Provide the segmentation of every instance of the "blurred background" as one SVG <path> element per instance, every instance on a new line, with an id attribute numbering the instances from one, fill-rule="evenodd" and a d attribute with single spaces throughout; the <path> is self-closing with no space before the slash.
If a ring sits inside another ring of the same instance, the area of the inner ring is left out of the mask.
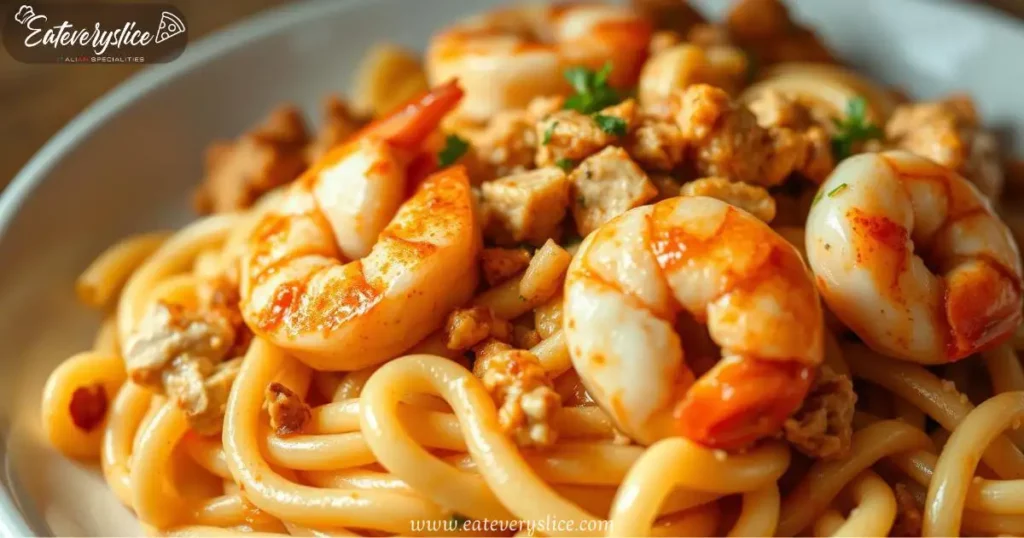
<path id="1" fill-rule="evenodd" d="M 144 66 L 126 65 L 79 66 L 73 65 L 32 65 L 16 62 L 6 52 L 0 51 L 0 189 L 2 189 L 35 152 L 68 121 L 90 103 Z M 191 41 L 260 11 L 295 0 L 171 0 L 186 16 Z M 962 0 L 991 6 L 1003 11 L 1006 15 L 1024 18 L 1024 0 Z M 4 0 L 0 0 L 0 7 L 6 8 Z M 816 0 L 789 0 L 795 2 Z M 408 0 L 427 2 L 431 0 Z M 473 0 L 466 0 L 468 6 Z"/>

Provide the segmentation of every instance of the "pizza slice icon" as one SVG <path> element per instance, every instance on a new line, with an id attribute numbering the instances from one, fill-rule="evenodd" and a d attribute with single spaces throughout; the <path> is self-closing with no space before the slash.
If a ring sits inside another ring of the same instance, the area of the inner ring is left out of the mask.
<path id="1" fill-rule="evenodd" d="M 183 22 L 179 17 L 172 13 L 164 11 L 161 15 L 161 18 L 156 35 L 155 43 L 161 43 L 170 38 L 185 32 L 186 28 Z"/>

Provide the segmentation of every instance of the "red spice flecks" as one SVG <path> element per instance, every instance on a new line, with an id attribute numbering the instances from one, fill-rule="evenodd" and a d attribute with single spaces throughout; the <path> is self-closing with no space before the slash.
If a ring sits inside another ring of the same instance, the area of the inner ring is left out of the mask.
<path id="1" fill-rule="evenodd" d="M 1021 322 L 1021 293 L 1018 279 L 1001 265 L 991 260 L 981 260 L 980 263 L 971 263 L 968 268 L 952 272 L 945 278 L 946 286 L 944 297 L 946 321 L 950 329 L 950 337 L 947 343 L 947 359 L 951 362 L 998 345 L 1010 337 Z"/>
<path id="2" fill-rule="evenodd" d="M 108 398 L 102 384 L 98 383 L 94 385 L 79 387 L 73 393 L 70 401 L 68 410 L 73 423 L 78 429 L 89 432 L 101 425 L 105 418 L 108 407 Z"/>
<path id="3" fill-rule="evenodd" d="M 853 244 L 856 252 L 858 266 L 863 267 L 872 273 L 878 283 L 888 285 L 897 295 L 900 290 L 900 277 L 907 268 L 910 255 L 909 242 L 909 231 L 901 225 L 885 216 L 870 215 L 858 209 L 851 209 L 848 215 L 854 234 Z"/>

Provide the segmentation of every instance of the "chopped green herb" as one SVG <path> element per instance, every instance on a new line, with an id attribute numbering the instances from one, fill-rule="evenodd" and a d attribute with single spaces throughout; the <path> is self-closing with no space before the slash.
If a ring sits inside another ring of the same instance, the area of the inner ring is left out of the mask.
<path id="1" fill-rule="evenodd" d="M 458 513 L 453 513 L 450 520 L 451 522 L 459 527 L 461 527 L 467 522 L 472 519 Z"/>
<path id="2" fill-rule="evenodd" d="M 621 102 L 621 97 L 617 91 L 608 85 L 608 78 L 612 69 L 611 62 L 607 63 L 596 73 L 583 67 L 573 67 L 566 70 L 564 74 L 566 79 L 574 89 L 575 94 L 566 99 L 563 108 L 567 110 L 574 110 L 586 114 L 591 114 Z"/>
<path id="3" fill-rule="evenodd" d="M 576 164 L 574 160 L 567 158 L 560 158 L 555 161 L 556 165 L 562 169 L 567 172 L 571 171 L 575 166 Z"/>
<path id="4" fill-rule="evenodd" d="M 846 189 L 849 186 L 845 183 L 843 183 L 831 190 L 828 194 L 830 198 Z"/>
<path id="5" fill-rule="evenodd" d="M 604 131 L 615 136 L 625 136 L 627 133 L 627 124 L 624 119 L 612 116 L 597 114 L 594 119 L 598 126 Z"/>
<path id="6" fill-rule="evenodd" d="M 882 129 L 870 122 L 866 117 L 867 111 L 866 101 L 862 96 L 848 100 L 845 117 L 841 120 L 833 120 L 836 132 L 832 139 L 832 145 L 833 153 L 837 161 L 852 155 L 856 144 L 869 140 L 882 138 L 884 134 Z"/>
<path id="7" fill-rule="evenodd" d="M 819 202 L 822 197 L 823 193 L 820 189 L 816 194 L 812 201 L 811 206 L 812 208 Z"/>
<path id="8" fill-rule="evenodd" d="M 446 137 L 444 148 L 438 154 L 438 158 L 439 166 L 443 168 L 452 165 L 465 154 L 469 147 L 469 143 L 456 135 L 451 134 Z"/>
<path id="9" fill-rule="evenodd" d="M 557 127 L 559 122 L 557 121 L 551 123 L 545 131 L 543 137 L 542 141 L 543 145 L 548 145 L 551 141 L 554 131 Z"/>

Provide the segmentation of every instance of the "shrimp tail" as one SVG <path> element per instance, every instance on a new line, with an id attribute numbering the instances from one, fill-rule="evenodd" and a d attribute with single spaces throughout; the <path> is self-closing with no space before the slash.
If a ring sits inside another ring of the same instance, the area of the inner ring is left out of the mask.
<path id="1" fill-rule="evenodd" d="M 455 78 L 448 82 L 438 86 L 398 107 L 392 114 L 371 124 L 355 135 L 355 138 L 372 137 L 383 139 L 394 147 L 410 150 L 417 150 L 437 128 L 444 117 L 456 107 L 465 93 Z"/>
<path id="2" fill-rule="evenodd" d="M 742 448 L 761 438 L 776 432 L 790 415 L 797 410 L 810 388 L 813 378 L 813 367 L 797 362 L 782 362 L 735 357 L 722 360 L 691 387 L 674 411 L 680 434 L 711 448 L 730 450 Z"/>

